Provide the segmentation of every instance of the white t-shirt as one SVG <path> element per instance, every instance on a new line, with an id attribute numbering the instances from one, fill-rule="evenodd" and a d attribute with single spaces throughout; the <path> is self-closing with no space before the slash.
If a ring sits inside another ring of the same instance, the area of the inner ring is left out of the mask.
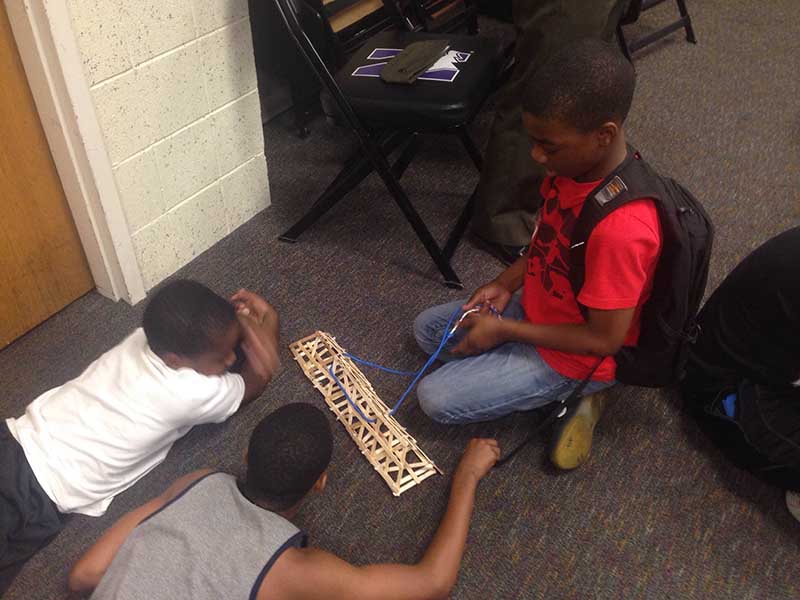
<path id="1" fill-rule="evenodd" d="M 240 375 L 205 376 L 187 368 L 172 370 L 149 348 L 144 332 L 140 327 L 118 345 L 95 360 L 79 377 L 41 395 L 28 406 L 23 416 L 6 421 L 11 433 L 23 448 L 27 459 L 40 485 L 62 513 L 75 512 L 93 516 L 102 515 L 115 496 L 129 487 L 164 460 L 173 443 L 197 424 L 223 422 L 238 409 L 244 394 L 244 381 Z"/>

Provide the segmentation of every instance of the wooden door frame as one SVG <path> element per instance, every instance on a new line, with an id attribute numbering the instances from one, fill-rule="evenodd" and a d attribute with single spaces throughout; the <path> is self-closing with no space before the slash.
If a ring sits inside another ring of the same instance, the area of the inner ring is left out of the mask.
<path id="1" fill-rule="evenodd" d="M 39 115 L 97 290 L 102 294 L 116 301 L 121 299 L 134 304 L 145 297 L 144 286 L 110 161 L 89 88 L 66 0 L 4 0 L 9 19 Z"/>

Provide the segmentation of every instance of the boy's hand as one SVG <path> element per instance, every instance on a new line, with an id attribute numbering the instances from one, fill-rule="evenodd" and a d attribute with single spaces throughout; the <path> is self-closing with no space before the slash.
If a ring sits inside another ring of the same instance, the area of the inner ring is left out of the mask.
<path id="1" fill-rule="evenodd" d="M 476 482 L 483 478 L 491 469 L 500 457 L 500 449 L 497 441 L 493 439 L 479 438 L 472 438 L 468 444 L 456 470 L 454 475 L 454 479 L 463 477 L 472 478 Z"/>
<path id="2" fill-rule="evenodd" d="M 240 289 L 230 299 L 236 308 L 237 313 L 242 313 L 250 316 L 260 323 L 263 323 L 265 319 L 277 318 L 277 313 L 273 307 L 261 296 L 251 291 L 244 289 Z"/>
<path id="3" fill-rule="evenodd" d="M 469 329 L 467 333 L 451 351 L 454 354 L 469 356 L 479 354 L 497 346 L 507 341 L 504 334 L 504 325 L 505 321 L 482 309 L 481 313 L 468 315 L 459 325 L 459 329 Z"/>
<path id="4" fill-rule="evenodd" d="M 462 306 L 463 310 L 469 310 L 481 304 L 485 306 L 492 305 L 500 314 L 504 311 L 512 295 L 507 288 L 496 281 L 493 281 L 480 287 L 472 294 L 467 303 Z"/>
<path id="5" fill-rule="evenodd" d="M 269 332 L 265 335 L 263 331 L 264 325 L 259 324 L 252 316 L 241 312 L 237 315 L 242 327 L 243 335 L 242 346 L 247 362 L 257 376 L 265 383 L 271 379 L 280 366 L 280 360 L 278 354 L 277 341 Z"/>

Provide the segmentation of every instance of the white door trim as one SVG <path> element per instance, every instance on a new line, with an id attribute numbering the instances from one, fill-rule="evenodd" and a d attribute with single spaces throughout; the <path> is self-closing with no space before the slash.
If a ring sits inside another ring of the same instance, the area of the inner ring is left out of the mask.
<path id="1" fill-rule="evenodd" d="M 143 282 L 115 181 L 112 165 L 104 141 L 83 66 L 66 0 L 5 0 L 7 12 L 38 112 L 98 291 L 113 300 L 122 299 L 133 304 L 146 297 Z"/>

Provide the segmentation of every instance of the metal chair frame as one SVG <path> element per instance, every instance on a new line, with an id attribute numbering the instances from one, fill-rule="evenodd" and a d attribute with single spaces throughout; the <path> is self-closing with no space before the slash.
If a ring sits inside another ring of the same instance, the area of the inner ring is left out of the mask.
<path id="1" fill-rule="evenodd" d="M 316 222 L 373 171 L 377 172 L 389 192 L 444 278 L 445 286 L 461 290 L 464 286 L 449 263 L 471 219 L 475 202 L 475 193 L 470 196 L 451 230 L 443 247 L 439 246 L 409 199 L 399 180 L 413 159 L 419 147 L 419 132 L 399 130 L 370 131 L 356 113 L 339 87 L 330 71 L 301 26 L 297 11 L 290 0 L 274 0 L 289 33 L 336 104 L 341 116 L 357 138 L 359 148 L 346 162 L 341 172 L 314 203 L 303 217 L 278 238 L 284 242 L 297 242 L 300 235 Z M 464 125 L 438 133 L 456 134 L 478 171 L 482 168 L 482 157 L 480 151 L 466 130 Z M 399 156 L 393 165 L 389 161 L 390 153 L 401 148 Z M 296 0 L 299 9 L 303 10 L 302 0 Z"/>
<path id="2" fill-rule="evenodd" d="M 676 0 L 680 16 L 677 20 L 639 39 L 628 43 L 623 31 L 623 26 L 636 22 L 642 12 L 651 9 L 667 0 L 632 0 L 631 4 L 621 19 L 617 27 L 617 35 L 620 46 L 626 57 L 631 61 L 633 53 L 659 40 L 677 30 L 684 28 L 687 42 L 696 44 L 697 42 L 692 25 L 690 16 L 684 0 Z"/>

